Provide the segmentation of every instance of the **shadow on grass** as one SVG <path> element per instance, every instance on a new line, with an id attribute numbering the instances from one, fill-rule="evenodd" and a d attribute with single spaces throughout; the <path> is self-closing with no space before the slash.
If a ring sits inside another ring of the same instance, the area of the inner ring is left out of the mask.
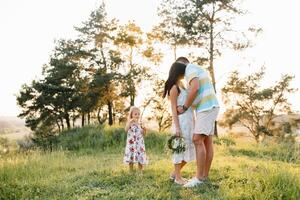
<path id="1" fill-rule="evenodd" d="M 137 171 L 131 173 L 124 170 L 112 172 L 110 171 L 94 171 L 82 176 L 78 176 L 70 181 L 76 184 L 74 198 L 103 199 L 168 199 L 172 200 L 181 199 L 194 199 L 198 197 L 205 197 L 205 199 L 219 199 L 220 193 L 219 195 L 218 185 L 211 183 L 207 183 L 192 189 L 187 189 L 177 185 L 170 181 L 167 175 L 168 173 L 162 170 L 158 170 L 146 169 L 142 175 Z"/>

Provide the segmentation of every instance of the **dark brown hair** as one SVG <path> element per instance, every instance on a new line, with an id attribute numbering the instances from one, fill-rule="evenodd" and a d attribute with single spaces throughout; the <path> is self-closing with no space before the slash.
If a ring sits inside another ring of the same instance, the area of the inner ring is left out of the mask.
<path id="1" fill-rule="evenodd" d="M 169 71 L 169 76 L 166 82 L 165 83 L 164 92 L 163 97 L 166 97 L 166 95 L 170 96 L 170 91 L 174 84 L 175 86 L 177 82 L 177 81 L 183 77 L 185 73 L 186 65 L 181 63 L 176 62 L 174 63 L 173 63 Z M 178 92 L 180 92 L 180 91 L 177 85 Z"/>
<path id="2" fill-rule="evenodd" d="M 190 63 L 189 62 L 189 60 L 185 57 L 180 57 L 176 59 L 176 62 L 181 61 Z"/>

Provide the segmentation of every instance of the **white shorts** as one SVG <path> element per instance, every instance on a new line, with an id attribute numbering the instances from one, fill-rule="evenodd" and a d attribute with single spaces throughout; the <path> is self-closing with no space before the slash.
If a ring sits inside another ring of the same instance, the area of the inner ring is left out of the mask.
<path id="1" fill-rule="evenodd" d="M 211 109 L 206 111 L 198 112 L 196 114 L 195 125 L 193 133 L 196 134 L 203 134 L 209 136 L 214 134 L 215 122 L 217 118 L 219 111 L 219 107 L 215 107 Z"/>

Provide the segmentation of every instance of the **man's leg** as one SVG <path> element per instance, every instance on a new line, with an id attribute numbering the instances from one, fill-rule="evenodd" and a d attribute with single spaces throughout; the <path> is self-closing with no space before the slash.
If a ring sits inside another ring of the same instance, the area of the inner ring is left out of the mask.
<path id="1" fill-rule="evenodd" d="M 204 143 L 206 151 L 206 159 L 205 164 L 204 177 L 208 177 L 211 165 L 213 158 L 214 153 L 213 146 L 213 141 L 212 136 L 207 136 L 204 141 Z"/>
<path id="2" fill-rule="evenodd" d="M 193 137 L 193 141 L 195 146 L 196 154 L 196 165 L 197 163 L 196 177 L 200 180 L 204 178 L 204 174 L 206 159 L 206 150 L 205 146 L 204 141 L 207 136 L 199 134 L 194 134 Z"/>

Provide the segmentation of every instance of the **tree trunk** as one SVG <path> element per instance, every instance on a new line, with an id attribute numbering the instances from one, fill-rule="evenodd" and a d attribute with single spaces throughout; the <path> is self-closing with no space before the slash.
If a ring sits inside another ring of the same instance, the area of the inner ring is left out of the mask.
<path id="1" fill-rule="evenodd" d="M 177 57 L 177 47 L 175 43 L 173 50 L 174 57 L 174 61 L 176 61 Z"/>
<path id="2" fill-rule="evenodd" d="M 255 135 L 255 139 L 258 144 L 259 142 L 259 135 Z"/>
<path id="3" fill-rule="evenodd" d="M 61 128 L 59 124 L 59 122 L 60 121 L 56 120 L 56 124 L 58 128 L 58 131 L 61 132 Z"/>
<path id="4" fill-rule="evenodd" d="M 133 93 L 131 96 L 130 94 L 130 106 L 134 106 L 135 96 Z"/>
<path id="5" fill-rule="evenodd" d="M 64 129 L 64 125 L 63 118 L 60 118 L 61 126 L 63 132 Z"/>
<path id="6" fill-rule="evenodd" d="M 65 118 L 68 130 L 71 128 L 70 122 L 70 118 L 68 113 L 66 113 L 65 116 Z"/>
<path id="7" fill-rule="evenodd" d="M 212 83 L 215 91 L 216 93 L 216 84 L 214 72 L 214 40 L 213 36 L 214 32 L 213 28 L 213 24 L 211 22 L 210 29 L 210 42 L 209 59 L 209 69 L 210 75 L 212 79 Z"/>
<path id="8" fill-rule="evenodd" d="M 88 112 L 88 117 L 87 115 L 88 119 L 88 125 L 90 125 L 90 112 Z"/>
<path id="9" fill-rule="evenodd" d="M 214 88 L 215 94 L 216 92 L 216 84 L 214 72 L 214 13 L 210 22 L 210 39 L 209 56 L 209 71 L 212 79 L 212 83 Z M 214 134 L 217 138 L 218 136 L 218 130 L 217 121 L 215 121 L 215 125 Z"/>
<path id="10" fill-rule="evenodd" d="M 101 108 L 98 108 L 97 115 L 97 119 L 99 124 L 101 124 L 101 117 L 100 116 Z"/>
<path id="11" fill-rule="evenodd" d="M 84 127 L 85 123 L 85 114 L 83 112 L 81 115 L 81 126 Z"/>
<path id="12" fill-rule="evenodd" d="M 112 112 L 113 120 L 113 124 L 116 124 L 116 119 L 115 110 L 113 109 L 115 109 L 113 105 L 112 106 Z"/>
<path id="13" fill-rule="evenodd" d="M 75 127 L 75 124 L 76 118 L 74 113 L 72 120 L 72 126 Z"/>
<path id="14" fill-rule="evenodd" d="M 110 126 L 113 125 L 113 118 L 112 114 L 113 116 L 112 109 L 112 103 L 113 102 L 109 101 L 107 103 L 108 108 L 109 120 L 109 124 Z"/>

